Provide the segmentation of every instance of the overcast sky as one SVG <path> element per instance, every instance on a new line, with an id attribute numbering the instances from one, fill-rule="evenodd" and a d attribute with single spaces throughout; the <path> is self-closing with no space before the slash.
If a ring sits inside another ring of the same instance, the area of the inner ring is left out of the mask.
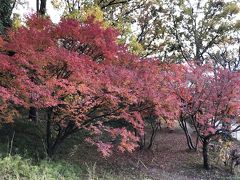
<path id="1" fill-rule="evenodd" d="M 16 13 L 20 14 L 23 19 L 24 15 L 29 15 L 27 14 L 35 13 L 36 11 L 36 0 L 24 0 L 27 2 L 26 5 L 22 6 L 19 5 L 14 11 L 14 13 Z M 58 11 L 55 9 L 53 7 L 50 0 L 47 0 L 47 14 L 51 16 L 52 21 L 56 23 L 57 22 L 60 20 L 60 15 L 61 17 L 62 12 Z"/>
<path id="2" fill-rule="evenodd" d="M 21 17 L 24 17 L 24 15 L 29 15 L 27 14 L 35 13 L 36 11 L 36 0 L 25 0 L 25 2 L 27 2 L 25 6 L 24 4 L 24 7 L 19 5 L 16 9 L 15 7 L 14 13 L 17 13 L 21 15 Z M 51 18 L 53 22 L 57 23 L 60 19 L 60 17 L 63 12 L 58 10 L 54 9 L 51 3 L 51 0 L 47 0 L 47 13 Z M 225 2 L 227 2 L 230 0 L 225 0 Z M 194 0 L 191 0 L 191 2 L 194 2 Z M 240 19 L 240 15 L 239 17 L 236 18 L 239 19 Z M 205 0 L 201 1 L 203 2 Z"/>

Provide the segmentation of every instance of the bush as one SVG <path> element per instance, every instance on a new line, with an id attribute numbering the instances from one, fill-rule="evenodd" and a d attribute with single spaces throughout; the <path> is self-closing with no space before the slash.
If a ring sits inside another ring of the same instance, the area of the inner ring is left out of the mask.
<path id="1" fill-rule="evenodd" d="M 81 171 L 81 170 L 76 167 L 72 165 L 70 165 L 64 162 L 56 162 L 44 160 L 39 162 L 35 164 L 29 159 L 24 159 L 17 155 L 15 156 L 8 156 L 0 158 L 0 169 L 1 179 L 29 179 L 33 180 L 46 179 L 50 180 L 53 179 L 65 179 L 72 180 L 79 179 L 79 175 Z"/>

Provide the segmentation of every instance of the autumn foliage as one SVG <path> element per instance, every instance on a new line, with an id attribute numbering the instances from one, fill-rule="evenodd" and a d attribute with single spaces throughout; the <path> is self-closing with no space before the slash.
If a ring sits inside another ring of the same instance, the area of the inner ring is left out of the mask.
<path id="1" fill-rule="evenodd" d="M 34 107 L 45 112 L 46 116 L 44 120 L 46 127 L 46 142 L 48 155 L 52 156 L 57 147 L 70 135 L 80 130 L 88 131 L 89 135 L 86 141 L 97 146 L 104 156 L 110 155 L 115 147 L 120 151 L 132 151 L 138 147 L 140 139 L 145 135 L 144 129 L 148 121 L 157 120 L 171 127 L 179 120 L 189 121 L 195 128 L 198 136 L 202 142 L 209 142 L 213 136 L 222 135 L 227 132 L 232 132 L 231 123 L 238 123 L 239 113 L 239 73 L 216 68 L 209 65 L 199 66 L 193 63 L 188 65 L 178 64 L 164 64 L 154 59 L 142 59 L 128 52 L 126 46 L 117 44 L 118 32 L 110 27 L 106 28 L 92 17 L 83 22 L 71 19 L 63 19 L 58 24 L 54 24 L 47 18 L 39 18 L 34 15 L 27 19 L 26 26 L 21 27 L 17 30 L 10 31 L 5 41 L 0 38 L 0 111 L 1 122 L 12 122 L 19 106 L 26 109 Z"/>
<path id="2" fill-rule="evenodd" d="M 33 16 L 27 19 L 27 26 L 19 28 L 18 30 L 9 32 L 9 38 L 4 45 L 1 55 L 1 101 L 5 103 L 0 108 L 4 108 L 10 104 L 22 106 L 26 108 L 33 107 L 43 110 L 47 113 L 46 125 L 47 127 L 47 147 L 49 155 L 53 154 L 56 148 L 66 137 L 79 130 L 86 130 L 90 132 L 90 136 L 86 140 L 91 143 L 96 145 L 104 155 L 109 155 L 113 146 L 117 144 L 120 151 L 132 151 L 137 147 L 139 138 L 144 134 L 144 121 L 143 117 L 148 109 L 153 109 L 158 116 L 169 116 L 171 103 L 166 97 L 166 92 L 160 90 L 165 86 L 160 85 L 156 86 L 156 82 L 160 82 L 163 80 L 159 72 L 158 63 L 153 63 L 148 60 L 141 60 L 137 57 L 127 52 L 126 47 L 118 45 L 116 42 L 118 34 L 114 29 L 102 27 L 101 23 L 97 22 L 91 17 L 84 23 L 71 19 L 63 19 L 59 24 L 55 25 L 47 18 L 39 18 Z M 5 117 L 4 121 L 9 121 Z"/>
<path id="3" fill-rule="evenodd" d="M 220 138 L 225 139 L 231 137 L 231 133 L 234 132 L 239 131 L 240 126 L 239 125 L 240 109 L 239 104 L 240 96 L 239 91 L 240 79 L 239 72 L 232 72 L 226 69 L 217 68 L 210 64 L 199 66 L 193 63 L 184 66 L 180 65 L 173 65 L 167 70 L 168 72 L 169 83 L 179 100 L 180 104 L 180 115 L 179 120 L 185 132 L 190 148 L 192 144 L 186 125 L 187 122 L 193 127 L 196 132 L 197 138 L 197 146 L 199 139 L 202 144 L 203 149 L 204 167 L 209 170 L 208 157 L 208 146 L 213 138 Z"/>

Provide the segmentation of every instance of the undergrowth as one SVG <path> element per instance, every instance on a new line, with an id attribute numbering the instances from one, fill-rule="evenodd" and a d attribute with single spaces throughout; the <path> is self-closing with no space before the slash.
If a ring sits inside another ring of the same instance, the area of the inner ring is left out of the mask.
<path id="1" fill-rule="evenodd" d="M 119 174 L 109 171 L 103 169 L 95 163 L 91 162 L 85 163 L 77 163 L 72 161 L 71 158 L 75 153 L 74 158 L 81 158 L 82 154 L 77 154 L 79 143 L 83 142 L 86 135 L 85 132 L 76 133 L 64 143 L 51 160 L 47 158 L 44 143 L 44 131 L 45 127 L 40 122 L 36 124 L 36 123 L 25 121 L 18 121 L 13 124 L 6 124 L 0 127 L 0 180 L 49 180 L 87 180 L 114 180 L 135 179 L 135 177 L 130 177 L 129 175 Z M 144 179 L 142 174 L 140 179 Z"/>
<path id="2" fill-rule="evenodd" d="M 42 160 L 36 163 L 35 163 L 30 159 L 25 159 L 18 155 L 10 156 L 11 155 L 0 158 L 0 172 L 1 176 L 0 179 L 6 180 L 13 179 L 21 179 L 42 180 L 53 180 L 57 179 L 61 180 L 65 179 L 72 180 L 79 179 L 79 177 L 82 172 L 82 170 L 76 166 L 68 164 L 64 162 L 55 162 L 47 160 Z"/>

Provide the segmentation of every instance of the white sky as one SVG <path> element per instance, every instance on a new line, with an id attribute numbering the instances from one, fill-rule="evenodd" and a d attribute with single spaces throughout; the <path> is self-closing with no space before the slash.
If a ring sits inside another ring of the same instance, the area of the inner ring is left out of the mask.
<path id="1" fill-rule="evenodd" d="M 36 0 L 24 0 L 26 1 L 26 5 L 21 6 L 20 4 L 16 9 L 15 7 L 14 13 L 20 14 L 21 18 L 25 17 L 23 16 L 25 15 L 32 14 L 30 13 L 35 13 L 36 11 Z M 58 10 L 54 9 L 51 3 L 51 0 L 47 0 L 47 13 L 51 18 L 54 23 L 57 23 L 60 19 L 60 17 L 63 12 Z"/>
<path id="2" fill-rule="evenodd" d="M 25 6 L 24 4 L 24 7 L 20 5 L 16 8 L 15 7 L 14 13 L 16 13 L 20 14 L 21 17 L 24 17 L 24 15 L 29 15 L 27 14 L 35 13 L 36 11 L 36 0 L 25 0 L 25 2 L 27 2 Z M 59 10 L 54 9 L 51 3 L 51 0 L 47 0 L 47 13 L 51 18 L 54 23 L 55 23 L 59 22 L 60 18 L 61 14 L 62 16 L 63 10 L 59 11 Z M 240 19 L 240 16 L 238 16 L 237 19 Z M 227 2 L 230 0 L 225 0 L 225 2 Z M 193 0 L 192 2 L 194 2 Z"/>

